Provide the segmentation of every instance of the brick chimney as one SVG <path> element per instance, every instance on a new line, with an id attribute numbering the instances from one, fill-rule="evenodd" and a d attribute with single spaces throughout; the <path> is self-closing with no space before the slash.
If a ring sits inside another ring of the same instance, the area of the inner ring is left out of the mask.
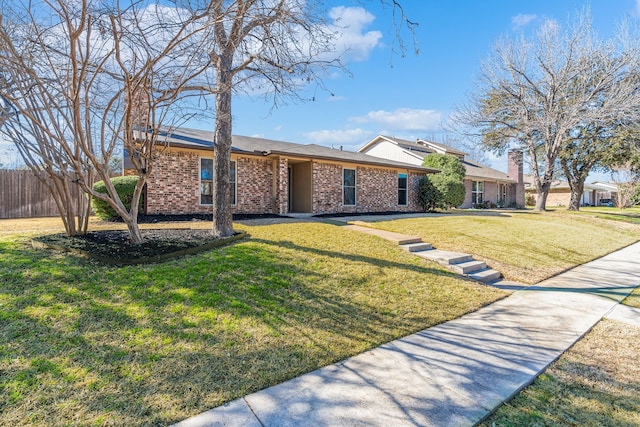
<path id="1" fill-rule="evenodd" d="M 129 85 L 129 93 L 131 93 L 130 105 L 131 123 L 135 129 L 146 129 L 151 125 L 150 120 L 150 91 L 149 82 L 145 79 L 140 79 L 136 82 L 130 76 Z"/>
<path id="2" fill-rule="evenodd" d="M 508 151 L 508 176 L 516 182 L 515 187 L 515 203 L 520 207 L 525 207 L 525 197 L 523 173 L 523 151 L 518 149 L 513 149 Z"/>

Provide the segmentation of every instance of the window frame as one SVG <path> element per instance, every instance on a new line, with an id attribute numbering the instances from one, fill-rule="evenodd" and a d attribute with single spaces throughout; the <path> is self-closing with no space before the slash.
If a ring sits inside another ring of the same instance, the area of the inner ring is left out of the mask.
<path id="1" fill-rule="evenodd" d="M 357 170 L 355 169 L 343 167 L 342 182 L 342 206 L 357 206 Z M 353 186 L 346 186 L 346 179 L 345 175 L 347 171 L 353 171 Z M 353 191 L 353 204 L 347 204 L 345 196 L 348 189 Z"/>
<path id="2" fill-rule="evenodd" d="M 398 205 L 401 206 L 407 206 L 408 204 L 408 174 L 406 173 L 399 173 L 397 174 L 398 184 Z M 401 187 L 401 180 L 403 176 L 404 178 L 404 188 Z M 404 192 L 404 201 L 405 202 L 401 203 L 401 194 L 403 194 Z"/>
<path id="3" fill-rule="evenodd" d="M 472 181 L 472 189 L 471 193 L 472 199 L 472 204 L 474 205 L 483 204 L 485 200 L 484 197 L 484 181 Z M 478 195 L 481 195 L 480 199 L 482 200 L 478 201 Z M 481 190 L 478 190 L 479 187 L 481 187 Z"/>
<path id="4" fill-rule="evenodd" d="M 199 179 L 199 205 L 204 206 L 213 206 L 213 200 L 209 203 L 203 203 L 202 198 L 203 195 L 202 190 L 202 185 L 203 181 L 211 183 L 211 189 L 213 189 L 213 158 L 201 157 L 199 164 L 199 171 L 198 175 Z M 230 160 L 230 190 L 231 205 L 236 207 L 237 203 L 237 164 L 235 160 Z M 212 165 L 212 175 L 211 179 L 203 180 L 202 175 L 202 168 L 204 160 L 211 161 Z"/>

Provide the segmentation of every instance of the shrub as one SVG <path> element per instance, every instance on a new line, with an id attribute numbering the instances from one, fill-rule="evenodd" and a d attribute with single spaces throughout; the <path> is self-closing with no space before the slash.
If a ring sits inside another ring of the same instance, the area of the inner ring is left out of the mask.
<path id="1" fill-rule="evenodd" d="M 533 206 L 537 203 L 536 202 L 535 196 L 534 196 L 531 194 L 527 194 L 525 198 L 525 205 L 529 206 Z"/>
<path id="2" fill-rule="evenodd" d="M 463 181 L 466 174 L 466 169 L 459 159 L 455 156 L 443 154 L 430 154 L 424 157 L 423 166 L 424 166 L 440 170 L 442 174 L 458 180 Z"/>
<path id="3" fill-rule="evenodd" d="M 440 198 L 437 206 L 443 209 L 448 209 L 452 207 L 457 207 L 463 204 L 466 196 L 466 191 L 463 180 L 466 174 L 466 169 L 460 160 L 456 157 L 450 155 L 440 154 L 431 154 L 424 157 L 423 166 L 439 169 L 440 173 L 433 175 L 429 178 L 440 194 Z"/>
<path id="4" fill-rule="evenodd" d="M 420 179 L 418 189 L 418 202 L 425 212 L 434 211 L 438 207 L 440 199 L 442 198 L 442 194 L 440 192 L 431 181 L 428 176 L 425 176 Z"/>
<path id="5" fill-rule="evenodd" d="M 139 178 L 138 176 L 118 176 L 120 177 L 115 177 L 110 180 L 113 184 L 120 199 L 127 210 L 130 210 L 134 190 Z M 95 213 L 100 219 L 112 221 L 120 217 L 110 205 L 106 202 L 96 198 L 92 198 L 92 207 Z M 102 181 L 98 181 L 93 185 L 93 189 L 97 192 L 107 194 L 106 184 Z M 142 198 L 141 196 L 138 213 L 143 212 L 143 207 Z"/>
<path id="6" fill-rule="evenodd" d="M 466 196 L 466 190 L 463 182 L 453 177 L 441 173 L 430 176 L 430 179 L 433 184 L 438 190 L 441 195 L 440 200 L 438 200 L 438 207 L 444 209 L 448 209 L 453 207 L 457 207 L 463 204 Z"/>

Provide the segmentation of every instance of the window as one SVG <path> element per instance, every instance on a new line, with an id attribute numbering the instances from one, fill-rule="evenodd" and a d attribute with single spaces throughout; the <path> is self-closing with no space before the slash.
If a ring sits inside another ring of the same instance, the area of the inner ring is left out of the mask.
<path id="1" fill-rule="evenodd" d="M 213 202 L 213 160 L 202 158 L 200 166 L 200 204 L 207 205 L 211 205 Z M 232 205 L 236 205 L 236 162 L 231 160 L 230 179 L 230 197 Z"/>
<path id="2" fill-rule="evenodd" d="M 343 169 L 343 205 L 348 205 L 352 206 L 356 205 L 356 170 L 352 169 Z"/>
<path id="3" fill-rule="evenodd" d="M 213 159 L 201 159 L 200 176 L 200 204 L 212 204 L 213 202 L 212 198 L 213 178 Z"/>
<path id="4" fill-rule="evenodd" d="M 483 195 L 484 193 L 484 182 L 480 181 L 472 181 L 472 202 L 474 205 L 478 204 L 482 204 L 484 201 Z"/>
<path id="5" fill-rule="evenodd" d="M 230 165 L 230 195 L 231 203 L 232 205 L 236 205 L 236 196 L 237 192 L 236 179 L 236 162 L 231 160 Z"/>
<path id="6" fill-rule="evenodd" d="M 407 205 L 407 174 L 400 173 L 399 175 L 398 173 L 398 205 Z"/>

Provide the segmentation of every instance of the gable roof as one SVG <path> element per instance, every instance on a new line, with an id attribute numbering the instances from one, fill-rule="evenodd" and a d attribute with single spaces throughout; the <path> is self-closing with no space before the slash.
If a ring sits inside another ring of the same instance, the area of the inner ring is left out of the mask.
<path id="1" fill-rule="evenodd" d="M 468 159 L 460 160 L 465 167 L 466 171 L 466 178 L 476 178 L 509 182 L 516 182 L 516 181 L 503 172 L 497 170 L 473 161 Z"/>
<path id="2" fill-rule="evenodd" d="M 466 153 L 446 145 L 419 139 L 415 142 L 393 137 L 379 135 L 359 149 L 359 152 L 365 152 L 381 141 L 386 141 L 395 145 L 406 153 L 424 159 L 427 155 L 436 153 L 452 155 L 458 157 L 461 161 L 466 171 L 466 177 L 484 180 L 493 180 L 514 183 L 515 181 L 506 174 L 500 171 L 465 158 Z"/>
<path id="3" fill-rule="evenodd" d="M 312 159 L 328 160 L 397 168 L 414 170 L 426 173 L 437 173 L 439 170 L 397 161 L 383 159 L 359 152 L 344 151 L 314 144 L 301 144 L 272 140 L 261 138 L 233 135 L 231 151 L 237 154 L 259 155 L 266 156 L 275 155 L 294 156 Z M 161 128 L 157 131 L 162 138 L 161 142 L 173 147 L 192 149 L 214 149 L 214 132 L 185 128 L 180 127 L 175 129 Z"/>
<path id="4" fill-rule="evenodd" d="M 434 142 L 421 139 L 417 139 L 416 141 L 411 141 L 399 138 L 382 135 L 378 135 L 373 139 L 358 150 L 360 152 L 364 152 L 369 148 L 377 143 L 382 139 L 399 146 L 409 151 L 414 151 L 426 154 L 435 153 L 448 154 L 460 157 L 467 155 L 466 153 L 444 144 Z"/>

